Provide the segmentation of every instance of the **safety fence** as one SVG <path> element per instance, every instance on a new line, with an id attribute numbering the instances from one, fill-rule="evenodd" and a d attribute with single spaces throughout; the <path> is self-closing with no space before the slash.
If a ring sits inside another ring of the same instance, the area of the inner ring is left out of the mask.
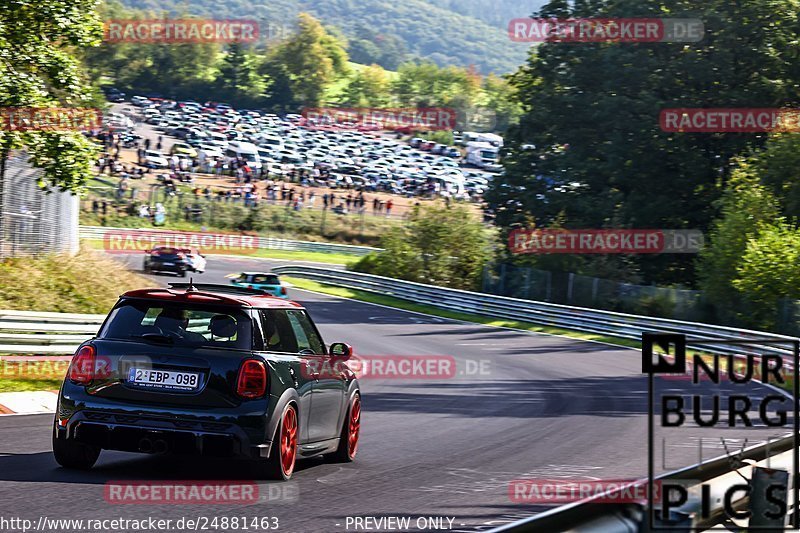
<path id="1" fill-rule="evenodd" d="M 27 155 L 23 152 L 14 152 L 6 162 L 4 176 L 0 176 L 0 257 L 33 256 L 49 253 L 75 253 L 78 248 L 78 224 L 79 202 L 78 197 L 66 192 L 42 189 L 38 183 L 42 172 L 29 164 Z"/>

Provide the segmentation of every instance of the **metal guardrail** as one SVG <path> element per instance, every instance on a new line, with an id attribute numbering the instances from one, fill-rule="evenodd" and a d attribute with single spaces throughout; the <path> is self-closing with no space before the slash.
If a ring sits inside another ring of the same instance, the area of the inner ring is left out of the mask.
<path id="1" fill-rule="evenodd" d="M 378 252 L 383 249 L 362 246 L 279 239 L 270 237 L 256 236 L 256 242 L 258 249 L 317 252 L 322 253 L 336 253 L 350 255 L 357 257 L 366 255 L 373 252 Z M 138 229 L 128 228 L 86 226 L 79 226 L 79 237 L 83 239 L 102 240 L 110 233 L 121 235 L 140 236 L 145 234 L 154 236 L 184 233 L 191 236 L 193 232 L 183 232 L 149 228 Z M 203 237 L 214 237 L 214 233 L 203 233 Z"/>
<path id="2" fill-rule="evenodd" d="M 792 349 L 768 344 L 769 342 L 794 341 L 794 337 L 728 327 L 627 314 L 534 301 L 447 288 L 360 273 L 307 266 L 283 266 L 271 269 L 276 273 L 289 276 L 294 276 L 343 287 L 362 290 L 395 297 L 447 310 L 537 324 L 639 341 L 643 332 L 681 333 L 693 336 L 686 341 L 690 347 L 710 353 L 742 355 L 747 353 L 746 348 L 715 343 L 714 340 L 763 341 L 757 345 L 758 355 L 773 354 L 789 358 L 792 354 Z"/>
<path id="3" fill-rule="evenodd" d="M 106 316 L 101 314 L 81 314 L 4 310 L 0 310 L 0 353 L 15 354 L 43 354 L 56 355 L 73 354 L 81 343 L 95 335 Z"/>

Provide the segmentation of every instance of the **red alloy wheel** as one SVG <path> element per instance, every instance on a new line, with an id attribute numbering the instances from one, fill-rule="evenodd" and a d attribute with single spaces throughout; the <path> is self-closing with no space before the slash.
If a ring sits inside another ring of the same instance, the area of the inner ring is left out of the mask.
<path id="1" fill-rule="evenodd" d="M 297 418 L 295 409 L 291 407 L 284 412 L 281 430 L 280 441 L 280 456 L 282 469 L 286 477 L 291 476 L 295 465 L 297 445 Z"/>
<path id="2" fill-rule="evenodd" d="M 350 458 L 355 457 L 358 449 L 358 444 L 360 429 L 360 418 L 361 410 L 360 399 L 358 395 L 356 395 L 350 410 L 350 414 L 348 438 L 348 451 Z"/>

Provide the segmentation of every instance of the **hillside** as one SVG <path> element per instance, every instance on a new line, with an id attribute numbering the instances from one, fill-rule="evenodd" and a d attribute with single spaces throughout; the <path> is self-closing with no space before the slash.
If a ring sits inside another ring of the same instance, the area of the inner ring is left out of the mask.
<path id="1" fill-rule="evenodd" d="M 508 21 L 512 19 L 528 17 L 543 6 L 548 0 L 504 0 L 500 1 L 494 0 L 429 0 L 429 3 L 438 7 L 478 19 L 490 25 L 505 29 L 508 27 Z"/>
<path id="2" fill-rule="evenodd" d="M 149 10 L 159 15 L 164 11 L 218 18 L 246 18 L 260 21 L 263 34 L 280 34 L 292 26 L 299 12 L 310 12 L 327 26 L 339 28 L 350 42 L 350 53 L 353 60 L 360 63 L 376 62 L 389 69 L 395 69 L 401 61 L 426 58 L 440 65 L 474 66 L 482 73 L 511 73 L 525 61 L 527 46 L 509 41 L 506 29 L 508 19 L 526 15 L 542 1 L 525 3 L 515 0 L 497 10 L 495 0 L 471 0 L 458 2 L 447 0 L 407 0 L 400 2 L 385 0 L 194 0 L 190 3 L 180 0 L 120 0 L 127 7 Z"/>

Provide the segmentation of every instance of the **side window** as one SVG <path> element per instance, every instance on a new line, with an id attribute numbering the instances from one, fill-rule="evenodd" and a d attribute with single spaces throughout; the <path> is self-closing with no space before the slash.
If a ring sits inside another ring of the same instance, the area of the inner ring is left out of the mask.
<path id="1" fill-rule="evenodd" d="M 288 310 L 286 313 L 290 322 L 296 337 L 299 351 L 306 350 L 311 350 L 315 354 L 320 355 L 324 355 L 325 351 L 324 346 L 308 316 L 304 311 L 296 310 Z"/>
<path id="2" fill-rule="evenodd" d="M 264 338 L 265 350 L 277 352 L 298 353 L 298 343 L 291 322 L 290 322 L 285 310 L 259 310 L 264 334 Z"/>

